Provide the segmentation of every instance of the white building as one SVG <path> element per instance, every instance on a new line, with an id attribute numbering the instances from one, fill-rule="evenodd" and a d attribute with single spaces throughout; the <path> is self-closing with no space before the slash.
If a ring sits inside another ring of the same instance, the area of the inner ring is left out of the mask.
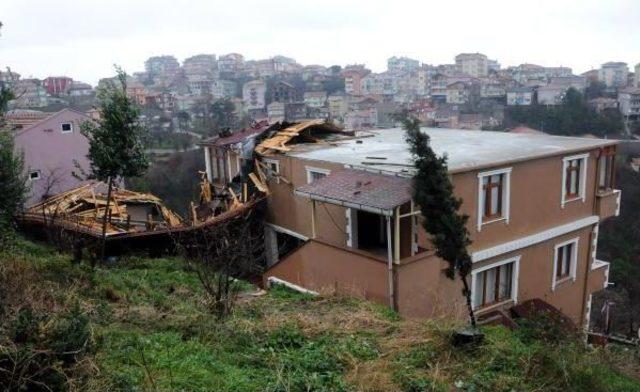
<path id="1" fill-rule="evenodd" d="M 316 108 L 320 108 L 325 106 L 327 99 L 327 95 L 325 91 L 309 91 L 304 93 L 304 101 L 309 107 Z"/>
<path id="2" fill-rule="evenodd" d="M 507 106 L 524 106 L 531 105 L 533 101 L 533 89 L 528 87 L 521 87 L 507 90 Z"/>
<path id="3" fill-rule="evenodd" d="M 622 90 L 619 92 L 618 97 L 619 108 L 622 115 L 626 117 L 633 117 L 638 118 L 640 115 L 640 88 L 631 87 Z"/>
<path id="4" fill-rule="evenodd" d="M 564 86 L 558 85 L 550 85 L 546 86 L 540 86 L 537 90 L 537 98 L 538 104 L 543 105 L 557 105 L 561 104 L 566 92 L 568 88 Z"/>
<path id="5" fill-rule="evenodd" d="M 487 56 L 483 54 L 479 53 L 463 53 L 455 56 L 456 69 L 457 71 L 471 76 L 476 78 L 488 76 L 489 64 Z"/>
<path id="6" fill-rule="evenodd" d="M 609 62 L 602 65 L 599 71 L 599 80 L 604 83 L 607 87 L 612 88 L 623 87 L 627 85 L 628 77 L 628 68 L 626 63 L 622 62 Z"/>
<path id="7" fill-rule="evenodd" d="M 639 63 L 635 66 L 634 83 L 634 84 L 636 88 L 640 88 L 640 63 Z"/>
<path id="8" fill-rule="evenodd" d="M 266 104 L 266 86 L 265 82 L 259 79 L 258 79 L 247 82 L 243 86 L 242 93 L 242 97 L 248 110 L 264 109 Z"/>

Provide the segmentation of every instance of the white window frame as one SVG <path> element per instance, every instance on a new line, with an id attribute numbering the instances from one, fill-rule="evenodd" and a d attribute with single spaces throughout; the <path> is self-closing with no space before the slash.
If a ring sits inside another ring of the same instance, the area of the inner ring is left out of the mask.
<path id="1" fill-rule="evenodd" d="M 510 183 L 512 167 L 509 167 L 478 173 L 478 195 L 477 199 L 478 203 L 477 215 L 478 213 L 477 222 L 477 231 L 480 232 L 483 226 L 492 223 L 500 221 L 505 221 L 508 225 L 510 217 Z M 487 221 L 483 221 L 484 213 L 484 203 L 483 180 L 486 177 L 495 175 L 504 174 L 504 185 L 502 197 L 502 216 L 499 218 Z"/>
<path id="2" fill-rule="evenodd" d="M 565 157 L 563 159 L 562 177 L 561 200 L 561 208 L 564 208 L 567 203 L 578 200 L 586 201 L 586 190 L 587 172 L 589 153 L 585 153 L 583 154 Z M 577 198 L 567 199 L 566 188 L 566 180 L 567 170 L 569 162 L 574 160 L 580 160 L 579 164 L 580 166 L 580 175 L 579 194 Z"/>
<path id="3" fill-rule="evenodd" d="M 275 173 L 279 175 L 280 173 L 280 169 L 279 160 L 275 159 L 273 159 L 263 158 L 262 161 L 265 165 L 266 166 L 271 170 L 272 169 L 268 166 L 271 165 L 275 165 Z M 280 184 L 280 180 L 279 176 L 275 176 L 275 182 Z"/>
<path id="4" fill-rule="evenodd" d="M 551 288 L 553 292 L 558 285 L 570 280 L 576 282 L 577 264 L 579 249 L 579 237 L 575 237 L 575 238 L 565 241 L 554 246 L 553 266 L 552 275 L 552 284 Z M 556 275 L 558 259 L 558 250 L 563 247 L 570 244 L 574 244 L 574 251 L 572 252 L 570 264 L 570 273 L 569 277 L 558 281 Z"/>
<path id="5" fill-rule="evenodd" d="M 331 172 L 331 170 L 327 169 L 319 168 L 315 167 L 305 166 L 307 177 L 307 184 L 311 184 L 312 182 L 312 177 L 311 173 L 317 173 L 324 174 L 328 176 Z"/>
<path id="6" fill-rule="evenodd" d="M 37 181 L 41 179 L 42 178 L 40 170 L 31 170 L 33 171 L 29 171 L 28 176 L 30 181 Z M 37 177 L 33 178 L 30 176 L 34 173 L 37 174 Z"/>
<path id="7" fill-rule="evenodd" d="M 72 133 L 74 129 L 73 124 L 72 122 L 64 122 L 60 124 L 60 127 L 61 133 Z M 70 130 L 66 131 L 63 128 L 64 124 L 65 126 L 67 123 L 70 127 Z"/>
<path id="8" fill-rule="evenodd" d="M 513 257 L 492 263 L 472 270 L 471 275 L 471 291 L 472 307 L 474 310 L 478 309 L 478 304 L 475 303 L 475 291 L 478 285 L 477 282 L 477 275 L 482 272 L 494 268 L 507 264 L 512 263 L 514 264 L 513 271 L 511 293 L 511 300 L 516 304 L 517 304 L 518 297 L 519 266 L 521 255 L 518 255 Z M 509 301 L 506 300 L 502 302 Z"/>

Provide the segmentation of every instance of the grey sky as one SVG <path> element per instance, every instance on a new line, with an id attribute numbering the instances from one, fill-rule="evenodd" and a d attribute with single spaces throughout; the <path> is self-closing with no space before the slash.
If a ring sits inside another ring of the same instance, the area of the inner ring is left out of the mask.
<path id="1" fill-rule="evenodd" d="M 0 68 L 8 66 L 25 76 L 65 75 L 94 84 L 99 78 L 112 74 L 112 63 L 120 64 L 129 72 L 142 70 L 144 60 L 151 55 L 174 54 L 180 61 L 192 54 L 240 52 L 248 59 L 264 58 L 277 54 L 293 57 L 302 64 L 343 65 L 356 62 L 365 63 L 376 72 L 384 70 L 387 58 L 393 55 L 406 55 L 431 64 L 450 63 L 458 52 L 479 51 L 507 66 L 528 62 L 543 65 L 566 65 L 580 73 L 607 61 L 624 61 L 633 66 L 640 61 L 640 8 L 637 0 L 575 0 L 507 1 L 497 0 L 379 1 L 321 0 L 286 1 L 278 0 L 190 0 L 143 0 L 0 0 L 0 19 L 4 24 L 0 38 Z"/>

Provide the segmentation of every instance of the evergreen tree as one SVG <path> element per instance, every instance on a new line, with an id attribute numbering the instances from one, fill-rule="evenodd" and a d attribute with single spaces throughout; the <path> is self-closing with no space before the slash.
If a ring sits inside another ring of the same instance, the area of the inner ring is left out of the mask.
<path id="1" fill-rule="evenodd" d="M 145 152 L 144 141 L 148 131 L 139 121 L 140 110 L 127 94 L 126 88 L 127 74 L 117 67 L 117 76 L 114 80 L 107 83 L 98 93 L 100 117 L 96 122 L 89 121 L 82 124 L 81 131 L 88 138 L 90 147 L 88 157 L 90 164 L 90 177 L 108 183 L 107 202 L 103 218 L 101 259 L 104 259 L 107 219 L 109 214 L 111 193 L 114 181 L 126 177 L 140 176 L 148 169 L 149 162 Z"/>
<path id="2" fill-rule="evenodd" d="M 463 294 L 466 298 L 469 315 L 472 327 L 476 329 L 476 321 L 471 302 L 471 293 L 468 278 L 471 272 L 472 262 L 466 247 L 471 243 L 466 225 L 469 216 L 458 212 L 463 200 L 454 196 L 452 183 L 449 176 L 446 156 L 438 157 L 429 145 L 430 136 L 420 131 L 420 121 L 415 117 L 404 112 L 399 118 L 406 132 L 406 139 L 409 144 L 414 161 L 416 173 L 413 179 L 412 196 L 414 201 L 420 208 L 423 218 L 423 227 L 432 237 L 432 241 L 435 247 L 437 256 L 448 262 L 447 276 L 451 279 L 455 279 L 456 272 L 463 284 Z"/>

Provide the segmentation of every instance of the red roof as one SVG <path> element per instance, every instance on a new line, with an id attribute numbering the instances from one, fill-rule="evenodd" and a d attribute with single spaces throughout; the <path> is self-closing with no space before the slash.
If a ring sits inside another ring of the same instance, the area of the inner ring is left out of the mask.
<path id="1" fill-rule="evenodd" d="M 205 141 L 203 144 L 212 145 L 219 147 L 232 144 L 238 143 L 243 141 L 247 139 L 252 136 L 258 135 L 265 131 L 269 128 L 269 124 L 265 119 L 255 124 L 250 127 L 234 133 L 229 136 L 213 138 Z"/>

